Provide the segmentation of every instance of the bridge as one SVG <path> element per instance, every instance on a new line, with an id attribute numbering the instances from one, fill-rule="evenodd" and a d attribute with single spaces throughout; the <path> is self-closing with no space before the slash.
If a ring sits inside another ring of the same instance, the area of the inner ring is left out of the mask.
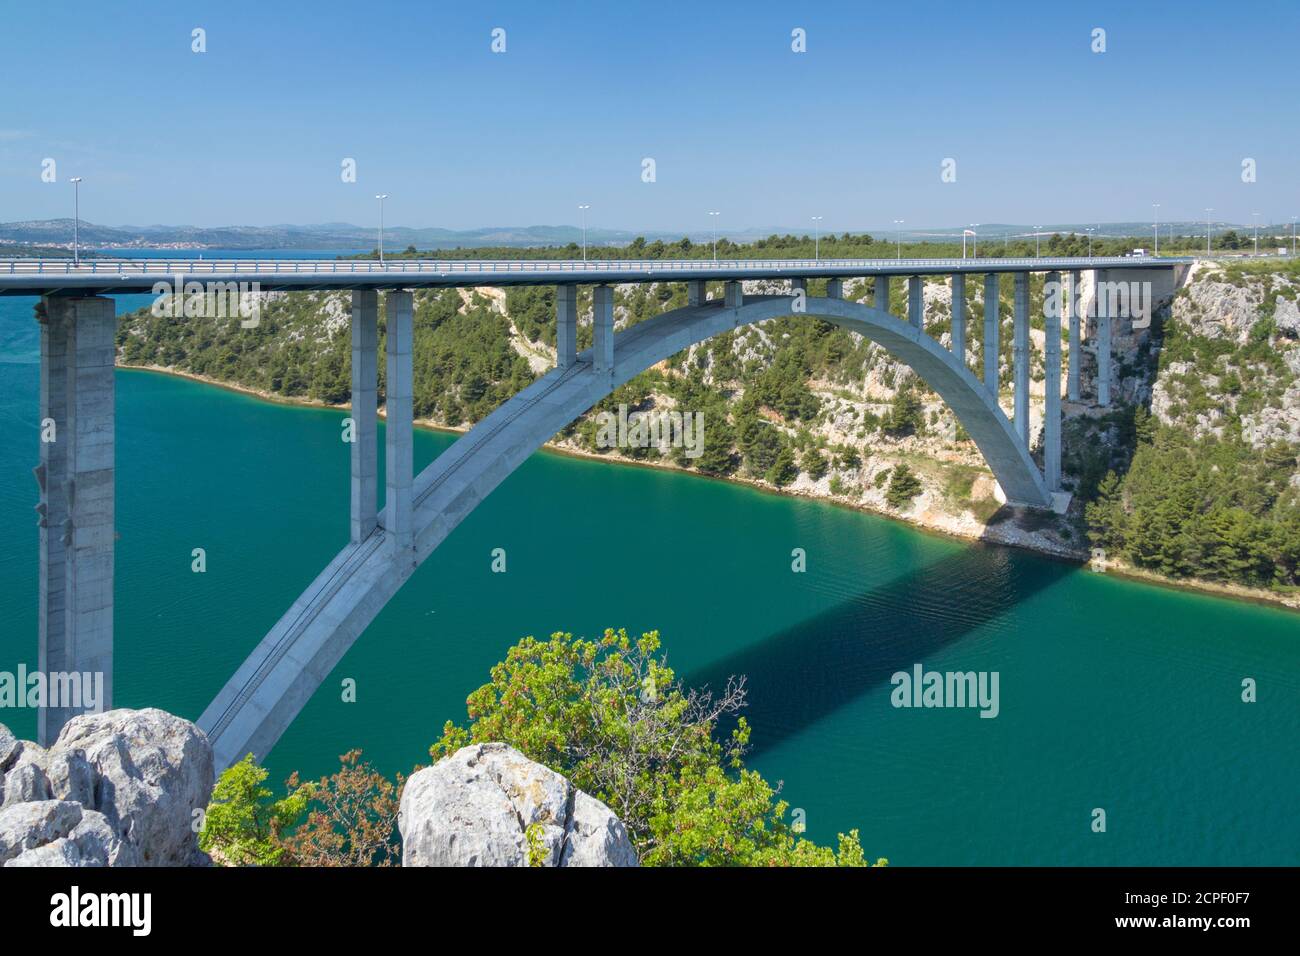
<path id="1" fill-rule="evenodd" d="M 349 541 L 270 630 L 198 720 L 212 741 L 219 769 L 250 753 L 262 759 L 346 652 L 412 573 L 495 487 L 545 442 L 626 381 L 685 348 L 728 330 L 790 314 L 818 317 L 876 342 L 909 367 L 948 404 L 987 462 L 1010 504 L 1050 508 L 1061 493 L 1061 374 L 1066 370 L 1068 399 L 1079 401 L 1083 312 L 1078 292 L 1085 269 L 1099 283 L 1123 280 L 1151 283 L 1153 307 L 1172 296 L 1192 259 L 1120 257 L 1027 259 L 470 261 L 120 260 L 0 260 L 0 295 L 40 295 L 41 342 L 40 418 L 57 438 L 42 441 L 37 471 L 40 538 L 39 668 L 43 672 L 103 672 L 108 707 L 112 699 L 114 527 L 114 301 L 106 296 L 177 288 L 181 278 L 204 285 L 251 283 L 258 291 L 352 291 L 351 529 Z M 413 291 L 419 288 L 550 285 L 556 287 L 557 366 L 489 414 L 416 476 L 413 472 Z M 1012 416 L 999 407 L 999 308 L 984 309 L 982 377 L 966 366 L 966 278 L 983 275 L 985 303 L 996 303 L 1004 275 L 1013 281 Z M 1046 312 L 1042 471 L 1030 448 L 1030 277 L 1034 272 L 1062 285 L 1062 310 Z M 684 281 L 688 304 L 617 332 L 614 319 L 615 284 Z M 1088 322 L 1096 353 L 1096 405 L 1110 404 L 1112 303 L 1098 295 Z M 952 284 L 951 351 L 926 332 L 923 286 L 925 276 L 947 276 Z M 378 292 L 386 292 L 386 484 L 382 511 L 378 506 Z M 577 352 L 578 286 L 593 285 L 593 346 Z M 39 713 L 40 742 L 49 744 L 75 709 L 47 708 Z M 871 304 L 845 298 L 845 279 L 873 279 Z M 744 292 L 744 281 L 789 282 L 788 293 L 756 295 Z M 893 314 L 888 279 L 906 279 L 904 315 Z M 808 296 L 808 280 L 826 280 L 825 296 Z M 723 283 L 721 297 L 708 297 L 708 283 Z M 1068 354 L 1061 351 L 1063 317 L 1067 324 Z"/>

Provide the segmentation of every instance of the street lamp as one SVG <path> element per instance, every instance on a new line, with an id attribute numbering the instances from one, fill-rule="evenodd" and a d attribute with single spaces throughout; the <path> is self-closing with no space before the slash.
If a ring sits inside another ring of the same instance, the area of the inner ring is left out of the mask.
<path id="1" fill-rule="evenodd" d="M 815 251 L 814 260 L 819 262 L 819 223 L 825 217 L 821 216 L 812 216 L 811 218 L 814 223 L 815 235 Z"/>
<path id="2" fill-rule="evenodd" d="M 384 200 L 388 199 L 388 194 L 378 194 L 374 197 L 379 201 L 378 251 L 380 263 L 382 267 L 384 263 L 383 247 L 384 211 Z"/>
<path id="3" fill-rule="evenodd" d="M 1154 224 L 1153 224 L 1155 244 L 1153 255 L 1158 256 L 1159 252 L 1159 230 L 1158 215 L 1159 203 L 1153 203 L 1154 215 Z"/>
<path id="4" fill-rule="evenodd" d="M 79 238 L 78 234 L 79 218 L 79 185 L 82 180 L 82 177 L 74 177 L 69 180 L 74 184 L 74 266 L 79 264 Z"/>
<path id="5" fill-rule="evenodd" d="M 578 207 L 581 213 L 582 229 L 582 255 L 584 264 L 587 260 L 587 238 L 586 215 L 586 210 L 590 209 L 590 204 L 580 204 Z"/>
<path id="6" fill-rule="evenodd" d="M 1259 223 L 1258 218 L 1261 214 L 1255 211 L 1252 215 L 1254 222 L 1254 255 L 1258 257 L 1258 227 Z"/>
<path id="7" fill-rule="evenodd" d="M 713 261 L 717 263 L 717 221 L 715 217 L 720 216 L 720 211 L 710 211 L 709 215 L 711 218 Z"/>
<path id="8" fill-rule="evenodd" d="M 1213 207 L 1205 207 L 1205 211 L 1207 214 L 1206 224 L 1207 222 L 1207 240 L 1206 253 L 1208 257 L 1211 253 L 1211 236 L 1212 228 L 1209 213 L 1213 212 Z"/>
<path id="9" fill-rule="evenodd" d="M 968 225 L 973 239 L 972 258 L 978 259 L 978 235 L 977 230 L 981 224 L 973 223 Z"/>
<path id="10" fill-rule="evenodd" d="M 1035 232 L 1036 243 L 1035 258 L 1040 257 L 1040 249 L 1041 225 L 1034 226 Z"/>
<path id="11" fill-rule="evenodd" d="M 896 259 L 901 260 L 901 228 L 896 229 Z M 897 227 L 900 227 L 904 223 L 904 219 L 896 219 L 892 221 Z"/>
<path id="12" fill-rule="evenodd" d="M 1088 236 L 1088 248 L 1087 257 L 1092 259 L 1092 235 L 1096 227 L 1087 227 L 1085 230 Z"/>
<path id="13" fill-rule="evenodd" d="M 1292 255 L 1294 256 L 1296 252 L 1296 221 L 1299 217 L 1293 216 L 1292 237 Z"/>

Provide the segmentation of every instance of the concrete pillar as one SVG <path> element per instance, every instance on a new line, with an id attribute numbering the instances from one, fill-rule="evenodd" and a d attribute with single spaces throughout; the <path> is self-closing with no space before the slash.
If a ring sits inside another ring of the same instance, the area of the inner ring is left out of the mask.
<path id="1" fill-rule="evenodd" d="M 826 295 L 828 298 L 839 299 L 843 299 L 843 280 L 838 278 L 827 279 L 827 288 Z"/>
<path id="2" fill-rule="evenodd" d="M 874 284 L 871 289 L 872 299 L 871 304 L 882 312 L 889 312 L 889 276 L 876 276 Z"/>
<path id="3" fill-rule="evenodd" d="M 38 713 L 39 743 L 50 745 L 69 718 L 92 708 L 107 710 L 112 708 L 114 538 L 115 534 L 115 406 L 114 371 L 116 319 L 114 302 L 108 298 L 46 298 L 44 302 L 45 319 L 41 332 L 42 373 L 40 394 L 41 434 L 54 439 L 42 442 L 37 477 L 40 488 L 40 588 L 38 668 L 45 674 L 80 673 L 81 701 L 59 701 L 65 706 L 42 708 Z M 60 681 L 60 692 L 69 686 Z"/>
<path id="4" fill-rule="evenodd" d="M 1029 412 L 1029 272 L 1016 272 L 1014 277 L 1013 340 L 1013 376 L 1014 392 L 1013 421 L 1016 431 L 1024 445 L 1028 448 L 1030 431 Z"/>
<path id="5" fill-rule="evenodd" d="M 743 305 L 743 286 L 740 281 L 733 280 L 726 282 L 725 289 L 725 307 L 729 308 L 740 309 Z"/>
<path id="6" fill-rule="evenodd" d="M 951 278 L 952 315 L 951 330 L 951 349 L 961 367 L 966 368 L 966 314 L 965 291 L 965 273 L 955 273 Z"/>
<path id="7" fill-rule="evenodd" d="M 556 287 L 555 299 L 556 303 L 557 335 L 557 368 L 568 368 L 575 364 L 577 352 L 577 309 L 578 287 L 574 285 L 561 285 Z"/>
<path id="8" fill-rule="evenodd" d="M 692 280 L 687 282 L 687 297 L 689 306 L 699 306 L 705 303 L 707 298 L 705 281 L 701 280 Z"/>
<path id="9" fill-rule="evenodd" d="M 984 304 L 984 334 L 983 338 L 984 380 L 986 388 L 996 401 L 999 393 L 999 276 L 994 272 L 985 275 Z"/>
<path id="10" fill-rule="evenodd" d="M 378 295 L 374 290 L 357 290 L 352 293 L 351 417 L 353 422 L 353 442 L 351 448 L 351 541 L 358 544 L 373 532 L 377 523 L 377 333 Z"/>
<path id="11" fill-rule="evenodd" d="M 1063 298 L 1059 296 L 1054 299 L 1045 296 L 1045 393 L 1044 432 L 1044 477 L 1048 492 L 1059 492 L 1061 484 L 1061 410 L 1060 387 L 1061 355 L 1061 321 L 1060 308 Z M 1046 279 L 1049 289 L 1054 282 L 1059 289 L 1061 280 L 1060 272 L 1047 273 Z"/>
<path id="12" fill-rule="evenodd" d="M 1110 405 L 1111 348 L 1111 320 L 1109 309 L 1108 297 L 1101 293 L 1101 283 L 1104 279 L 1104 271 L 1094 269 L 1094 310 L 1096 317 L 1097 376 L 1097 404 L 1105 408 Z"/>
<path id="13" fill-rule="evenodd" d="M 593 363 L 595 372 L 607 381 L 612 378 L 614 362 L 614 289 L 608 285 L 595 286 L 593 293 L 593 320 L 594 332 Z"/>
<path id="14" fill-rule="evenodd" d="M 1079 382 L 1081 362 L 1080 311 L 1079 291 L 1080 287 L 1080 271 L 1072 270 L 1065 274 L 1067 281 L 1064 298 L 1064 305 L 1068 310 L 1068 355 L 1067 396 L 1070 401 L 1075 402 L 1079 401 Z"/>
<path id="15" fill-rule="evenodd" d="M 413 540 L 412 512 L 413 456 L 413 370 L 412 366 L 413 318 L 413 293 L 406 291 L 389 291 L 386 295 L 386 531 L 392 536 L 395 549 L 411 549 Z"/>
<path id="16" fill-rule="evenodd" d="M 924 281 L 922 276 L 912 276 L 907 279 L 908 301 L 907 306 L 909 323 L 918 330 L 923 330 L 924 324 L 924 306 L 923 289 Z"/>
<path id="17" fill-rule="evenodd" d="M 791 280 L 791 287 L 792 295 L 801 291 L 806 293 L 807 287 L 807 280 L 804 278 L 795 278 Z"/>

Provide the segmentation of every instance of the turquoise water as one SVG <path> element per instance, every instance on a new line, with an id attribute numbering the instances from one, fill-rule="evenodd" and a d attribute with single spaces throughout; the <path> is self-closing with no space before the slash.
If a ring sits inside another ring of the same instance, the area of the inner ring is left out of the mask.
<path id="1" fill-rule="evenodd" d="M 930 536 L 874 516 L 679 474 L 539 454 L 533 457 L 457 530 L 386 608 L 313 699 L 268 761 L 278 782 L 293 768 L 315 777 L 335 767 L 337 755 L 357 745 L 385 771 L 410 771 L 449 718 L 464 719 L 464 698 L 519 636 L 563 629 L 592 634 L 607 626 L 660 630 L 673 665 L 690 680 L 717 685 L 731 673 L 748 675 L 756 765 L 806 814 L 810 835 L 823 841 L 858 826 L 867 852 L 903 864 L 1295 864 L 1300 857 L 1297 750 L 1300 728 L 1300 615 L 1122 581 L 1024 553 Z M 161 707 L 194 718 L 270 626 L 346 540 L 349 451 L 339 439 L 341 413 L 273 405 L 217 388 L 144 372 L 118 371 L 117 705 Z M 0 363 L 0 671 L 36 665 L 36 364 Z M 930 670 L 998 671 L 1001 713 L 982 720 L 974 709 L 894 709 L 889 675 L 918 663 Z M 417 467 L 447 448 L 453 437 L 421 431 L 416 438 Z M 0 300 L 0 329 L 30 321 L 30 302 Z M 35 733 L 32 711 L 0 712 L 21 737 Z M 1259 703 L 1240 702 L 1242 678 L 1258 681 Z M 507 549 L 508 573 L 490 573 L 491 550 Z M 194 547 L 207 549 L 207 574 L 189 571 Z M 807 573 L 791 573 L 791 548 L 808 552 Z M 357 680 L 358 702 L 341 702 L 342 679 Z M 1106 809 L 1107 833 L 1090 832 L 1091 812 Z"/>

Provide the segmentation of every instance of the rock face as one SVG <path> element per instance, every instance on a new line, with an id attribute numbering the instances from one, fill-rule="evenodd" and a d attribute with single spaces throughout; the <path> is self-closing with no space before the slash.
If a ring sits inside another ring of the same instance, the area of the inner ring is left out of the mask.
<path id="1" fill-rule="evenodd" d="M 213 752 L 205 736 L 192 723 L 156 709 L 111 711 L 72 718 L 49 750 L 25 741 L 16 741 L 8 729 L 0 725 L 0 864 L 7 866 L 161 866 L 190 864 L 198 855 L 193 811 L 207 807 L 214 780 Z"/>
<path id="2" fill-rule="evenodd" d="M 639 863 L 623 823 L 603 803 L 573 787 L 565 777 L 531 760 L 504 743 L 471 744 L 410 778 L 404 788 L 399 814 L 404 866 L 529 866 L 531 856 L 548 866 L 635 866 Z"/>

